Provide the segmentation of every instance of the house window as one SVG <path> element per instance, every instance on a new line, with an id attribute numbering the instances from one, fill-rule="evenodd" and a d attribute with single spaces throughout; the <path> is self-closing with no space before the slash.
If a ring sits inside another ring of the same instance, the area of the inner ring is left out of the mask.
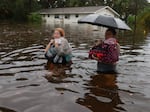
<path id="1" fill-rule="evenodd" d="M 77 14 L 74 16 L 77 18 L 80 16 Z"/>
<path id="2" fill-rule="evenodd" d="M 59 17 L 58 13 L 56 16 L 55 14 L 55 18 L 59 18 Z"/>
<path id="3" fill-rule="evenodd" d="M 69 13 L 68 15 L 67 13 L 65 16 L 65 19 L 69 19 L 70 17 Z"/>
<path id="4" fill-rule="evenodd" d="M 47 17 L 50 17 L 50 14 L 48 14 Z"/>

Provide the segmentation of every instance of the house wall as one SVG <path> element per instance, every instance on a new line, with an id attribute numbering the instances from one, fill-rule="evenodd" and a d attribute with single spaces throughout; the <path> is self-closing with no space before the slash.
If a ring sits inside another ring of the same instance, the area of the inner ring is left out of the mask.
<path id="1" fill-rule="evenodd" d="M 89 14 L 71 14 L 59 15 L 59 18 L 55 18 L 56 15 L 52 14 L 52 15 L 45 14 L 47 15 L 42 15 L 43 20 L 47 23 L 54 23 L 58 24 L 63 23 L 77 23 L 78 20 L 86 16 L 87 15 Z M 65 16 L 68 16 L 68 18 L 65 18 Z"/>
<path id="2" fill-rule="evenodd" d="M 88 15 L 89 14 L 79 14 L 77 18 L 76 15 L 77 14 L 69 14 L 69 18 L 65 18 L 65 15 L 67 15 L 67 14 L 59 15 L 59 18 L 55 18 L 55 15 L 53 14 L 50 15 L 46 14 L 47 15 L 42 15 L 43 20 L 47 23 L 45 24 L 48 24 L 52 26 L 55 26 L 57 24 L 61 25 L 68 24 L 74 25 L 76 24 L 77 26 L 77 21 L 82 18 Z M 96 13 L 101 15 L 105 15 L 112 16 L 114 17 L 117 16 L 117 15 L 108 9 L 101 9 L 103 10 L 99 10 L 94 13 Z M 89 27 L 90 28 L 94 30 L 92 31 L 97 31 L 97 30 L 103 33 L 105 32 L 106 28 L 102 27 L 100 27 L 92 25 L 88 25 Z"/>
<path id="3" fill-rule="evenodd" d="M 87 14 L 80 14 L 79 13 L 77 18 L 76 16 L 77 14 L 65 14 L 59 15 L 59 18 L 55 18 L 55 15 L 54 14 L 50 14 L 42 15 L 44 21 L 47 21 L 45 22 L 51 24 L 52 23 L 59 24 L 63 23 L 61 24 L 77 23 L 78 20 L 86 16 L 86 15 L 91 14 L 89 13 Z M 106 15 L 116 17 L 114 16 L 118 16 L 114 14 L 116 13 L 114 13 L 108 9 L 104 8 L 105 9 L 101 9 L 95 12 L 96 13 L 102 15 Z M 70 16 L 67 18 L 65 18 L 65 16 Z"/>

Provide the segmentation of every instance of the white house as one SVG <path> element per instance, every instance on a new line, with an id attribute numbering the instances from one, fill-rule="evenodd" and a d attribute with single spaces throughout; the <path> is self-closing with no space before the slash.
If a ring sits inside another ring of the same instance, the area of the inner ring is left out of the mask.
<path id="1" fill-rule="evenodd" d="M 87 15 L 95 13 L 102 15 L 106 15 L 115 17 L 119 17 L 119 14 L 114 10 L 110 7 L 108 6 L 91 6 L 87 7 L 76 7 L 60 8 L 52 8 L 40 10 L 39 12 L 42 16 L 43 20 L 50 24 L 51 23 L 55 24 L 55 23 L 57 24 L 62 23 L 66 24 L 65 23 L 69 24 L 67 23 L 77 23 L 77 21 L 81 18 L 82 18 Z"/>

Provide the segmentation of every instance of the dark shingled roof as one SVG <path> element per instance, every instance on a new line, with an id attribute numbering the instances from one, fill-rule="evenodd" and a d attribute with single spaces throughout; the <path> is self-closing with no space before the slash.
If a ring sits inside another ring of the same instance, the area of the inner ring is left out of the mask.
<path id="1" fill-rule="evenodd" d="M 101 9 L 107 7 L 105 6 L 91 6 L 87 7 L 75 7 L 61 8 L 55 8 L 43 9 L 38 12 L 41 14 L 76 14 L 77 12 L 77 14 L 81 13 L 84 14 L 85 13 L 86 14 L 93 13 Z"/>

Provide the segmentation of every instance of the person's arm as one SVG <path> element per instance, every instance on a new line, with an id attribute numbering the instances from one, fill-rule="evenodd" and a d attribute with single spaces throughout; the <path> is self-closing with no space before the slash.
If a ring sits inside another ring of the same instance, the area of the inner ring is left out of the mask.
<path id="1" fill-rule="evenodd" d="M 51 46 L 54 41 L 53 38 L 46 47 L 45 50 L 46 53 Z"/>
<path id="2" fill-rule="evenodd" d="M 92 54 L 92 58 L 95 60 L 99 61 L 99 59 L 93 55 Z"/>

